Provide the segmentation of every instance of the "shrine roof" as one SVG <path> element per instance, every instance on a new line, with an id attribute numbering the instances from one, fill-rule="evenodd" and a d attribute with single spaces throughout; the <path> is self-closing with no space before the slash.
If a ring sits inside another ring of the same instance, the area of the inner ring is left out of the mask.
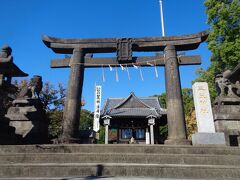
<path id="1" fill-rule="evenodd" d="M 11 62 L 12 63 L 0 63 L 0 74 L 4 74 L 5 76 L 16 77 L 24 77 L 28 76 L 28 74 L 22 71 L 18 66 Z"/>
<path id="2" fill-rule="evenodd" d="M 142 98 L 136 97 L 134 93 L 132 93 L 126 98 L 108 98 L 102 111 L 101 114 L 102 117 L 106 115 L 108 115 L 112 117 L 146 117 L 150 115 L 153 115 L 159 118 L 163 115 L 166 115 L 166 109 L 162 108 L 158 99 L 158 97 L 144 97 Z"/>

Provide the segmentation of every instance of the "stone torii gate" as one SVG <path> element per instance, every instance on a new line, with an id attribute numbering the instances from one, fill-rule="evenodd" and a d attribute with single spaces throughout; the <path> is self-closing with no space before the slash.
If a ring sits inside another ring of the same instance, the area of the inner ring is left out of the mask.
<path id="1" fill-rule="evenodd" d="M 55 53 L 68 54 L 74 54 L 69 58 L 52 60 L 51 65 L 52 68 L 59 68 L 70 67 L 71 69 L 68 87 L 67 99 L 65 104 L 63 126 L 63 131 L 61 141 L 67 143 L 76 142 L 78 138 L 81 100 L 84 77 L 84 68 L 101 67 L 106 67 L 110 64 L 114 66 L 120 66 L 120 64 L 131 66 L 134 64 L 138 64 L 142 66 L 149 66 L 149 62 L 155 62 L 154 65 L 165 67 L 165 77 L 167 100 L 168 135 L 168 137 L 164 144 L 186 145 L 191 143 L 186 138 L 186 130 L 181 88 L 179 69 L 179 65 L 192 65 L 201 63 L 200 56 L 177 56 L 177 51 L 196 50 L 200 44 L 205 41 L 208 35 L 209 34 L 205 31 L 196 34 L 179 36 L 163 37 L 128 38 L 112 38 L 90 39 L 67 39 L 43 36 L 43 41 L 46 46 L 52 49 Z M 132 51 L 139 52 L 155 52 L 164 51 L 164 56 L 132 57 Z M 111 53 L 116 52 L 118 57 L 112 58 L 93 58 L 84 55 L 94 53 Z"/>

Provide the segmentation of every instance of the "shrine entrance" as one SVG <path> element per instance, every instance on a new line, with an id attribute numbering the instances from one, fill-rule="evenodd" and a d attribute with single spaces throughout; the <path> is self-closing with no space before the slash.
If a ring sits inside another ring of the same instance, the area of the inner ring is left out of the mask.
<path id="1" fill-rule="evenodd" d="M 137 97 L 133 92 L 126 98 L 108 98 L 103 109 L 101 113 L 101 119 L 100 123 L 105 127 L 105 144 L 112 143 L 128 144 L 126 143 L 134 144 L 163 144 L 164 140 L 161 136 L 159 131 L 160 125 L 163 126 L 167 124 L 167 116 L 166 109 L 162 108 L 159 101 L 158 97 Z"/>
<path id="2" fill-rule="evenodd" d="M 126 66 L 130 67 L 136 64 L 142 66 L 149 66 L 149 62 L 153 63 L 157 66 L 164 66 L 165 70 L 165 77 L 167 100 L 168 137 L 164 144 L 181 145 L 188 145 L 191 143 L 187 139 L 182 97 L 179 70 L 179 65 L 195 65 L 201 63 L 200 56 L 178 56 L 176 51 L 184 51 L 197 49 L 199 45 L 207 39 L 208 33 L 206 31 L 195 34 L 181 36 L 161 37 L 131 38 L 112 38 L 90 39 L 67 39 L 44 36 L 43 41 L 46 46 L 52 49 L 55 53 L 68 54 L 72 54 L 71 58 L 52 60 L 51 65 L 52 68 L 63 68 L 70 67 L 71 69 L 68 87 L 67 99 L 65 104 L 63 124 L 63 133 L 61 139 L 62 143 L 69 143 L 78 141 L 79 121 L 82 91 L 84 76 L 84 68 L 104 67 L 108 67 L 109 63 L 115 66 Z M 132 52 L 158 52 L 160 51 L 164 51 L 164 56 L 133 57 Z M 94 53 L 111 53 L 116 52 L 118 57 L 108 58 L 95 58 L 87 56 L 85 54 Z"/>

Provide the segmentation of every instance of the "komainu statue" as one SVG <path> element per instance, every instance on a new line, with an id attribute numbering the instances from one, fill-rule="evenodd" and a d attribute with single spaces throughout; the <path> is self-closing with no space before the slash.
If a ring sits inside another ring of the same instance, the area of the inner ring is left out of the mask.
<path id="1" fill-rule="evenodd" d="M 29 144 L 48 143 L 48 121 L 46 117 L 46 113 L 44 109 L 43 105 L 39 97 L 41 91 L 43 86 L 42 77 L 37 75 L 35 75 L 28 84 L 24 85 L 21 89 L 16 98 L 13 102 L 11 107 L 9 108 L 5 117 L 9 119 L 9 125 L 15 128 L 15 134 L 16 134 L 22 137 L 22 144 Z"/>
<path id="2" fill-rule="evenodd" d="M 39 98 L 39 95 L 41 91 L 43 86 L 42 77 L 37 75 L 34 75 L 33 78 L 32 77 L 29 85 L 22 86 L 24 87 L 20 90 L 20 91 L 17 97 L 20 98 L 28 97 L 31 98 Z"/>
<path id="3" fill-rule="evenodd" d="M 240 65 L 239 63 L 232 71 L 228 70 L 222 73 L 223 74 L 218 74 L 215 79 L 216 86 L 218 93 L 218 95 L 213 103 L 213 110 L 215 127 L 217 132 L 224 132 L 227 145 L 234 146 L 240 146 Z"/>
<path id="4" fill-rule="evenodd" d="M 228 70 L 221 74 L 218 74 L 215 79 L 216 86 L 218 94 L 221 97 L 225 96 L 230 97 L 239 97 L 240 95 L 240 84 L 238 80 L 237 81 L 233 81 L 231 78 L 232 72 L 229 70 Z"/>

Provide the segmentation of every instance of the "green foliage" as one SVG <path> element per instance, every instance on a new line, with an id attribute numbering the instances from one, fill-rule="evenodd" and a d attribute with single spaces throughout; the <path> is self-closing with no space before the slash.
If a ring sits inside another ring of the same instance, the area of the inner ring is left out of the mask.
<path id="1" fill-rule="evenodd" d="M 188 112 L 189 114 L 189 112 L 194 110 L 194 106 L 193 99 L 192 89 L 190 88 L 183 88 L 182 91 L 183 100 L 184 108 L 187 114 Z M 154 96 L 159 98 L 160 103 L 162 107 L 166 107 L 166 93 L 162 93 L 161 95 L 154 95 Z"/>
<path id="2" fill-rule="evenodd" d="M 81 121 L 80 124 L 80 128 L 81 130 L 85 130 L 89 129 L 93 127 L 93 116 L 91 112 L 87 110 L 83 109 L 81 111 L 80 117 Z"/>
<path id="3" fill-rule="evenodd" d="M 47 112 L 54 110 L 58 110 L 62 111 L 63 109 L 65 99 L 66 95 L 66 90 L 63 86 L 63 85 L 59 83 L 58 85 L 58 89 L 54 89 L 56 88 L 51 84 L 49 82 L 45 82 L 42 90 L 40 94 L 40 98 L 43 104 L 44 108 Z"/>
<path id="4" fill-rule="evenodd" d="M 159 102 L 160 100 L 161 107 L 166 108 L 166 93 L 162 93 L 159 97 Z"/>
<path id="5" fill-rule="evenodd" d="M 162 143 L 165 143 L 163 142 L 167 139 L 168 133 L 168 125 L 167 124 L 163 126 L 161 126 L 159 127 L 160 135 Z"/>
<path id="6" fill-rule="evenodd" d="M 42 90 L 40 94 L 40 98 L 47 115 L 47 117 L 49 121 L 49 128 L 48 126 L 49 134 L 49 138 L 52 139 L 58 138 L 62 131 L 62 127 L 63 111 L 64 102 L 66 95 L 66 90 L 63 86 L 62 84 L 58 84 L 58 88 L 56 90 L 55 88 L 51 83 L 47 82 L 45 82 Z"/>
<path id="7" fill-rule="evenodd" d="M 186 125 L 187 134 L 189 139 L 191 138 L 192 134 L 196 132 L 197 128 L 196 120 L 195 115 L 194 105 L 192 89 L 190 88 L 186 88 L 182 89 L 183 102 L 185 115 Z"/>
<path id="8" fill-rule="evenodd" d="M 214 64 L 216 63 L 213 62 L 211 66 L 205 71 L 201 69 L 198 69 L 197 72 L 198 76 L 199 74 L 198 78 L 196 78 L 193 82 L 193 83 L 196 82 L 206 82 L 208 83 L 209 91 L 212 103 L 215 98 L 216 98 L 217 94 L 215 83 L 215 80 L 216 68 Z"/>
<path id="9" fill-rule="evenodd" d="M 42 91 L 40 95 L 40 98 L 46 111 L 48 120 L 49 120 L 49 135 L 50 139 L 53 139 L 58 138 L 62 131 L 62 125 L 63 115 L 64 103 L 66 96 L 66 90 L 63 86 L 62 84 L 58 84 L 58 88 L 56 88 L 50 83 L 48 82 L 44 84 Z M 90 112 L 86 110 L 82 109 L 81 112 L 80 116 L 81 120 L 80 125 L 80 129 L 85 130 L 90 128 L 88 127 L 92 127 L 93 118 Z M 82 106 L 86 103 L 82 101 Z"/>
<path id="10" fill-rule="evenodd" d="M 195 119 L 192 118 L 192 114 L 194 110 L 194 106 L 192 90 L 191 88 L 186 88 L 182 89 L 183 102 L 185 115 L 185 116 L 187 120 L 187 132 L 190 137 L 192 133 L 195 132 L 196 128 L 196 126 Z M 166 108 L 166 93 L 162 93 L 162 94 L 158 96 L 156 94 L 155 97 L 157 96 L 158 97 L 160 102 L 163 107 L 165 106 Z M 163 139 L 167 137 L 167 133 L 168 133 L 167 129 L 167 125 L 163 126 L 160 126 L 160 134 L 163 138 Z"/>
<path id="11" fill-rule="evenodd" d="M 48 119 L 50 123 L 49 126 L 48 131 L 49 129 L 49 137 L 50 139 L 54 139 L 58 138 L 62 131 L 62 123 L 63 115 L 63 111 L 55 109 L 55 110 L 48 111 L 47 114 Z"/>
<path id="12" fill-rule="evenodd" d="M 190 88 L 186 88 L 182 89 L 183 102 L 184 106 L 185 116 L 189 116 L 192 111 L 194 110 L 194 105 L 193 98 L 192 89 Z"/>
<path id="13" fill-rule="evenodd" d="M 208 48 L 212 51 L 211 59 L 211 63 L 210 67 L 206 70 L 200 69 L 197 70 L 198 78 L 192 82 L 203 82 L 203 81 L 208 83 L 211 99 L 213 101 L 217 95 L 215 85 L 215 75 L 223 72 L 228 69 L 232 69 L 240 63 L 240 4 L 239 0 L 206 0 L 205 3 L 206 8 L 206 12 L 208 16 L 207 22 L 211 27 L 207 41 L 208 43 Z"/>
<path id="14" fill-rule="evenodd" d="M 206 0 L 205 3 L 206 8 L 206 12 L 208 16 L 207 23 L 211 26 L 211 30 L 207 42 L 208 42 L 208 46 L 212 53 L 211 61 L 215 61 L 217 62 L 214 66 L 216 71 L 220 71 L 228 69 L 233 69 L 240 61 L 240 8 L 240 4 L 239 0 Z"/>
<path id="15" fill-rule="evenodd" d="M 105 142 L 105 128 L 102 126 L 101 125 L 99 132 L 99 137 L 98 144 L 104 144 Z"/>

